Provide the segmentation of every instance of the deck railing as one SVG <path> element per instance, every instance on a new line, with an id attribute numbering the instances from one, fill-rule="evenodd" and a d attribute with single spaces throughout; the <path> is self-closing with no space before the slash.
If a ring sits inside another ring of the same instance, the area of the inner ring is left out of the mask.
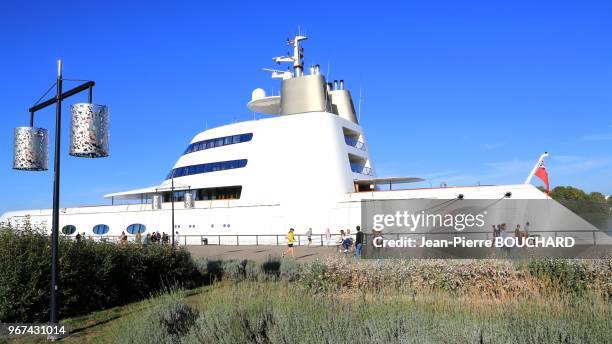
<path id="1" fill-rule="evenodd" d="M 233 245 L 237 246 L 244 245 L 256 246 L 263 245 L 287 245 L 286 234 L 240 235 L 221 234 L 219 235 L 179 235 L 177 244 L 193 246 L 202 245 Z M 579 231 L 564 230 L 554 231 L 534 231 L 529 231 L 529 237 L 549 237 L 570 236 L 574 238 L 577 244 L 582 245 L 612 245 L 612 231 L 591 230 Z M 442 233 L 412 233 L 385 233 L 381 236 L 386 239 L 399 239 L 403 237 L 416 237 L 428 239 L 447 239 L 456 237 L 469 235 L 469 239 L 493 239 L 493 232 L 464 232 Z M 310 246 L 335 246 L 340 244 L 342 238 L 340 234 L 332 234 L 328 237 L 324 234 L 312 234 Z M 120 236 L 110 236 L 86 235 L 85 239 L 100 241 L 117 242 Z M 304 246 L 308 245 L 308 238 L 306 234 L 295 234 L 294 246 Z M 128 241 L 135 242 L 135 236 L 129 234 Z M 145 239 L 144 234 L 141 238 L 141 242 Z M 511 232 L 509 236 L 514 236 L 514 232 Z M 372 237 L 369 233 L 365 238 Z M 74 239 L 74 235 L 68 237 Z M 352 236 L 354 241 L 354 233 Z"/>
<path id="2" fill-rule="evenodd" d="M 357 173 L 363 174 L 365 175 L 372 176 L 373 174 L 373 172 L 371 168 L 358 164 L 354 163 L 352 163 L 350 164 L 351 168 L 351 171 Z"/>
<path id="3" fill-rule="evenodd" d="M 283 245 L 287 245 L 286 234 L 254 235 L 236 235 L 222 234 L 220 235 L 179 235 L 177 241 L 179 245 L 187 245 L 191 246 L 204 245 L 234 245 L 238 246 L 243 245 L 257 246 L 262 245 L 272 245 L 276 246 Z M 331 234 L 329 239 L 323 234 L 312 234 L 310 246 L 332 246 L 339 245 L 341 241 L 341 234 Z M 98 241 L 113 242 L 115 243 L 119 241 L 120 236 L 90 235 L 86 235 L 84 239 Z M 295 234 L 294 246 L 308 246 L 308 237 L 304 234 Z M 128 235 L 128 242 L 135 242 L 137 238 L 133 235 Z M 144 234 L 139 241 L 143 242 L 145 238 Z M 74 240 L 75 236 L 73 235 L 68 237 Z M 170 237 L 167 244 L 170 244 L 172 239 Z"/>
<path id="4" fill-rule="evenodd" d="M 568 236 L 574 238 L 577 245 L 612 245 L 612 231 L 594 230 L 589 230 L 575 231 L 569 230 L 543 231 L 531 230 L 527 233 L 529 237 L 551 237 L 555 238 L 559 237 Z M 388 233 L 381 235 L 385 239 L 399 239 L 403 237 L 424 237 L 425 240 L 432 239 L 444 239 L 453 238 L 461 236 L 469 235 L 469 239 L 480 239 L 489 240 L 494 238 L 493 232 L 460 232 L 456 231 L 452 233 Z M 509 237 L 514 237 L 514 233 L 512 230 L 511 232 L 507 232 Z"/>
<path id="5" fill-rule="evenodd" d="M 349 137 L 345 137 L 345 143 L 348 145 L 361 150 L 365 150 L 365 143 L 356 139 Z"/>

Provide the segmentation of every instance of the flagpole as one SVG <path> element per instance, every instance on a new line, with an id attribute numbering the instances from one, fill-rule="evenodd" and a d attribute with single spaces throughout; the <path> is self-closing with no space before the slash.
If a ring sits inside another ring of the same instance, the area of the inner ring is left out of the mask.
<path id="1" fill-rule="evenodd" d="M 533 168 L 531 172 L 528 176 L 524 183 L 525 184 L 530 184 L 532 179 L 540 164 L 543 160 L 545 157 L 549 156 L 549 153 L 548 152 L 544 152 L 540 157 Z"/>

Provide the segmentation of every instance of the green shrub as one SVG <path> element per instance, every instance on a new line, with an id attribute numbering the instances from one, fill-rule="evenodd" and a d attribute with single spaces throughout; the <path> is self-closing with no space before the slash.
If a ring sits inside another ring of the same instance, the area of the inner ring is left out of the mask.
<path id="1" fill-rule="evenodd" d="M 256 280 L 261 282 L 266 281 L 272 281 L 277 280 L 280 276 L 281 262 L 278 258 L 274 257 L 268 257 L 267 261 L 259 262 L 248 261 L 245 270 L 247 279 L 252 280 Z"/>
<path id="2" fill-rule="evenodd" d="M 577 260 L 559 259 L 546 258 L 544 259 L 534 259 L 528 263 L 528 269 L 531 275 L 544 280 L 554 286 L 558 286 L 560 291 L 570 293 L 581 294 L 586 290 L 587 282 L 587 272 L 586 265 L 582 262 Z"/>
<path id="3" fill-rule="evenodd" d="M 241 261 L 233 259 L 223 261 L 222 267 L 223 269 L 223 279 L 234 281 L 242 281 L 245 277 L 245 270 L 246 260 Z"/>
<path id="4" fill-rule="evenodd" d="M 200 257 L 195 259 L 195 265 L 204 282 L 210 284 L 216 281 L 221 279 L 223 274 L 223 261 L 218 259 L 211 259 L 207 257 Z"/>
<path id="5" fill-rule="evenodd" d="M 262 267 L 263 272 L 268 276 L 268 279 L 274 279 L 279 277 L 280 276 L 280 272 L 281 260 L 277 257 L 273 257 L 269 256 L 267 260 L 263 262 Z"/>
<path id="6" fill-rule="evenodd" d="M 200 284 L 200 277 L 188 251 L 181 249 L 175 250 L 168 246 L 154 245 L 146 248 L 132 244 L 123 246 L 86 240 L 78 243 L 61 237 L 59 248 L 59 317 L 65 317 L 78 315 L 127 303 L 150 296 L 154 292 L 176 286 L 189 288 Z M 36 230 L 20 230 L 0 229 L 0 322 L 31 322 L 48 320 L 49 311 L 50 265 L 50 237 Z"/>
<path id="7" fill-rule="evenodd" d="M 182 343 L 199 343 L 206 344 L 213 343 L 224 344 L 247 343 L 271 343 L 269 336 L 269 331 L 278 326 L 274 322 L 271 304 L 275 301 L 260 294 L 261 287 L 249 285 L 245 288 L 239 288 L 243 291 L 240 296 L 233 293 L 227 298 L 220 296 L 208 304 L 206 311 L 202 312 L 189 333 L 182 339 Z"/>
<path id="8" fill-rule="evenodd" d="M 331 278 L 327 274 L 328 269 L 326 265 L 322 262 L 317 260 L 311 262 L 305 263 L 302 267 L 300 279 L 300 283 L 306 287 L 310 290 L 314 292 L 320 292 L 338 289 L 339 285 Z"/>
<path id="9" fill-rule="evenodd" d="M 131 321 L 123 326 L 116 334 L 116 342 L 122 344 L 136 344 L 155 343 L 164 344 L 177 343 L 181 337 L 189 331 L 194 324 L 198 316 L 196 311 L 195 311 L 176 296 L 172 295 L 161 298 L 160 302 Z"/>
<path id="10" fill-rule="evenodd" d="M 288 281 L 294 281 L 298 279 L 300 275 L 301 268 L 301 264 L 294 260 L 284 260 L 280 266 L 280 279 Z"/>
<path id="11" fill-rule="evenodd" d="M 16 235 L 11 229 L 0 229 L 0 322 L 28 322 L 38 320 L 46 320 L 49 314 L 50 264 L 50 239 L 37 231 L 31 230 L 24 231 L 21 235 Z"/>
<path id="12" fill-rule="evenodd" d="M 203 295 L 203 309 L 188 332 L 178 338 L 171 337 L 181 343 L 225 344 L 244 343 L 356 343 L 506 343 L 511 344 L 560 343 L 610 343 L 609 323 L 610 307 L 598 300 L 593 305 L 589 300 L 568 304 L 547 298 L 541 300 L 519 299 L 508 299 L 494 306 L 477 298 L 459 299 L 448 295 L 431 293 L 414 301 L 403 293 L 395 291 L 393 287 L 385 287 L 383 293 L 367 293 L 370 297 L 363 297 L 356 293 L 339 294 L 335 292 L 309 293 L 293 284 L 274 282 L 256 283 L 246 281 L 221 288 L 212 288 Z M 164 342 L 165 338 L 154 334 L 142 340 L 123 343 L 143 343 Z M 141 322 L 134 322 L 126 318 L 125 322 L 134 327 L 140 327 Z"/>
<path id="13" fill-rule="evenodd" d="M 281 263 L 278 259 L 269 257 L 266 261 L 262 262 L 246 260 L 241 261 L 233 259 L 226 260 L 214 259 L 204 257 L 195 259 L 195 264 L 204 282 L 209 284 L 224 279 L 235 281 L 240 281 L 244 279 L 255 281 L 267 281 L 277 279 L 280 274 L 280 267 Z"/>
<path id="14" fill-rule="evenodd" d="M 266 279 L 265 273 L 263 269 L 262 263 L 254 261 L 246 261 L 244 268 L 245 274 L 245 278 L 250 281 L 265 281 Z"/>

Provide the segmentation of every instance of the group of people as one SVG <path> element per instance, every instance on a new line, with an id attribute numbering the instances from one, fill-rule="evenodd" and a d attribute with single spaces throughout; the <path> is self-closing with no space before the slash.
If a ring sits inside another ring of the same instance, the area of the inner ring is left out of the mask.
<path id="1" fill-rule="evenodd" d="M 349 229 L 340 231 L 340 235 L 336 243 L 336 250 L 338 251 L 342 248 L 343 253 L 347 254 L 354 249 L 354 254 L 356 258 L 361 258 L 365 236 L 360 226 L 356 226 L 356 233 L 354 238 Z M 291 254 L 292 257 L 295 257 L 294 249 L 295 239 L 295 229 L 291 227 L 286 237 L 288 249 L 283 252 L 282 256 Z M 307 236 L 308 246 L 312 245 L 312 228 L 309 228 L 305 234 Z M 325 234 L 328 245 L 331 243 L 331 232 L 329 228 L 327 228 Z"/>
<path id="2" fill-rule="evenodd" d="M 362 231 L 360 226 L 356 226 L 356 232 L 354 241 L 351 234 L 350 229 L 345 230 L 341 230 L 340 237 L 337 242 L 336 246 L 338 251 L 342 246 L 343 253 L 347 254 L 350 250 L 354 249 L 354 253 L 357 258 L 361 258 L 363 248 L 364 240 L 364 234 Z"/>
<path id="3" fill-rule="evenodd" d="M 156 244 L 169 245 L 171 240 L 170 235 L 164 232 L 160 233 L 158 231 L 146 235 L 142 243 L 143 246 L 153 245 Z M 178 246 L 180 243 L 180 239 L 179 232 L 176 230 L 174 238 L 174 245 Z M 137 243 L 140 243 L 140 233 L 138 233 L 135 238 Z"/>
<path id="4" fill-rule="evenodd" d="M 171 240 L 169 235 L 164 232 L 160 233 L 158 230 L 157 232 L 147 233 L 143 240 L 141 232 L 137 232 L 134 237 L 134 242 L 139 245 L 146 246 L 158 244 L 165 245 L 169 245 Z M 123 231 L 119 237 L 118 242 L 120 245 L 124 245 L 128 243 L 128 235 Z M 180 242 L 180 237 L 178 231 L 176 231 L 174 241 L 174 245 L 178 246 Z"/>
<path id="5" fill-rule="evenodd" d="M 511 236 L 511 233 L 507 229 L 506 223 L 496 225 L 492 225 L 493 229 L 493 237 L 495 238 L 500 237 L 505 238 Z M 521 225 L 517 224 L 514 230 L 513 234 L 515 238 L 522 238 L 520 239 L 529 237 L 530 222 L 526 222 L 523 228 L 521 230 Z"/>
<path id="6" fill-rule="evenodd" d="M 134 243 L 144 246 L 159 244 L 164 245 L 170 245 L 171 238 L 168 233 L 156 231 L 156 232 L 149 233 L 143 238 L 141 233 L 139 232 L 134 235 Z M 128 236 L 124 230 L 118 238 L 117 244 L 121 245 L 127 245 L 128 241 Z M 85 232 L 81 233 L 77 233 L 75 237 L 76 241 L 80 242 L 85 239 Z M 180 243 L 180 236 L 178 231 L 175 231 L 174 243 L 177 247 Z"/>

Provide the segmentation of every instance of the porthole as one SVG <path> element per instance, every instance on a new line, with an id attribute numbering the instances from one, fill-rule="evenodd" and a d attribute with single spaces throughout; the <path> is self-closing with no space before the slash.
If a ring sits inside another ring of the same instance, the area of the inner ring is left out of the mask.
<path id="1" fill-rule="evenodd" d="M 146 230 L 146 226 L 142 224 L 132 224 L 128 226 L 126 230 L 130 234 L 144 233 Z"/>
<path id="2" fill-rule="evenodd" d="M 109 226 L 104 224 L 99 224 L 93 227 L 93 233 L 99 235 L 103 235 L 109 232 Z"/>
<path id="3" fill-rule="evenodd" d="M 71 235 L 75 233 L 76 231 L 76 227 L 73 225 L 67 225 L 63 227 L 61 231 L 62 231 L 63 234 L 67 235 Z"/>

